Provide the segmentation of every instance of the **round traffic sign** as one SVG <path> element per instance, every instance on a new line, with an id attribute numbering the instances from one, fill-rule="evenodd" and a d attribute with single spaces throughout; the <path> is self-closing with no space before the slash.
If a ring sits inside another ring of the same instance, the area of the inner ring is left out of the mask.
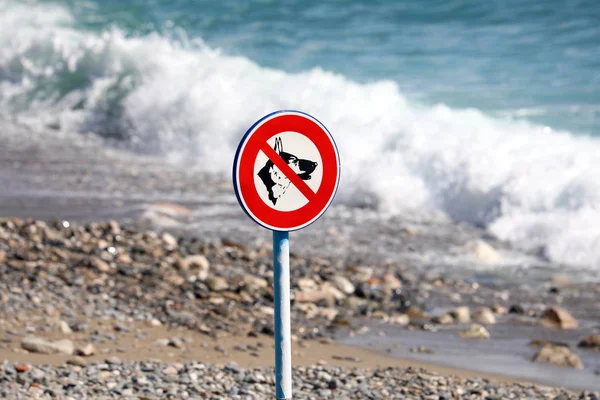
<path id="1" fill-rule="evenodd" d="M 233 168 L 233 180 L 236 196 L 243 210 L 256 222 L 266 228 L 277 231 L 291 231 L 303 228 L 315 221 L 324 213 L 333 200 L 339 183 L 340 173 L 340 164 L 338 151 L 333 138 L 325 126 L 312 116 L 302 112 L 285 110 L 272 113 L 259 120 L 246 132 L 239 145 L 235 156 Z"/>

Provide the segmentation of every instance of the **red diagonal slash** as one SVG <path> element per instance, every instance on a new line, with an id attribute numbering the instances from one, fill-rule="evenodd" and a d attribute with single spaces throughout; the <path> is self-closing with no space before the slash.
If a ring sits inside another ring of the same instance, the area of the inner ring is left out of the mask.
<path id="1" fill-rule="evenodd" d="M 309 202 L 315 197 L 315 193 L 313 191 L 289 166 L 269 144 L 265 143 L 259 148 L 280 170 L 291 182 L 304 196 Z"/>

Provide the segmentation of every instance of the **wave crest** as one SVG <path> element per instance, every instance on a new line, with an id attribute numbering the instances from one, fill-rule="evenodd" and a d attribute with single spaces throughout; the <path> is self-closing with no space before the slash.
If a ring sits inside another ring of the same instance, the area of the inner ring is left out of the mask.
<path id="1" fill-rule="evenodd" d="M 100 34 L 77 30 L 68 11 L 58 6 L 20 5 L 0 0 L 0 113 L 19 115 L 66 132 L 91 132 L 122 141 L 140 151 L 160 153 L 173 162 L 192 163 L 210 172 L 229 172 L 234 149 L 245 130 L 259 117 L 278 108 L 299 108 L 318 117 L 332 131 L 340 149 L 343 166 L 342 183 L 338 201 L 361 207 L 373 207 L 384 213 L 444 213 L 453 219 L 488 227 L 492 234 L 528 249 L 543 248 L 546 255 L 554 261 L 594 266 L 600 263 L 600 142 L 596 139 L 574 136 L 545 127 L 492 119 L 477 110 L 456 110 L 444 105 L 425 107 L 407 101 L 397 84 L 389 80 L 360 85 L 340 75 L 317 68 L 294 74 L 262 67 L 245 58 L 226 55 L 204 45 L 200 39 L 175 41 L 159 34 L 131 38 L 117 28 Z"/>

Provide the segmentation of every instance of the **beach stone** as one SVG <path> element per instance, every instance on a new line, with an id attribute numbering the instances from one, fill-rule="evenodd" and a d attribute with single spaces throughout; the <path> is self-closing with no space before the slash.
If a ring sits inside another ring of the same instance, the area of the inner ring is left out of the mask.
<path id="1" fill-rule="evenodd" d="M 476 339 L 489 339 L 490 335 L 486 328 L 478 324 L 472 324 L 468 329 L 460 332 L 459 336 L 463 338 Z"/>
<path id="2" fill-rule="evenodd" d="M 560 342 L 542 339 L 534 339 L 529 342 L 529 346 L 540 348 L 541 348 L 547 345 L 557 346 L 561 346 L 565 347 L 570 348 L 569 344 L 564 342 Z"/>
<path id="3" fill-rule="evenodd" d="M 106 363 L 110 365 L 118 365 L 122 363 L 121 359 L 119 357 L 115 356 L 111 356 L 105 360 Z"/>
<path id="4" fill-rule="evenodd" d="M 471 321 L 469 307 L 465 306 L 461 306 L 463 307 L 459 307 L 449 313 L 455 319 L 457 323 L 467 323 Z"/>
<path id="5" fill-rule="evenodd" d="M 155 341 L 153 343 L 154 346 L 163 347 L 169 346 L 170 340 L 166 338 L 161 338 L 163 339 L 158 339 Z"/>
<path id="6" fill-rule="evenodd" d="M 372 267 L 362 266 L 361 267 L 357 267 L 353 268 L 354 270 L 354 279 L 359 282 L 365 282 L 369 280 L 373 276 L 374 270 Z"/>
<path id="7" fill-rule="evenodd" d="M 319 286 L 317 284 L 314 280 L 307 278 L 299 278 L 297 282 L 297 286 L 303 291 L 310 291 L 315 289 Z"/>
<path id="8" fill-rule="evenodd" d="M 338 301 L 344 300 L 347 296 L 340 290 L 328 282 L 326 282 L 321 285 L 321 290 L 324 291 L 327 295 L 332 297 L 336 300 L 340 300 Z"/>
<path id="9" fill-rule="evenodd" d="M 523 315 L 525 314 L 525 311 L 524 307 L 520 304 L 513 304 L 509 309 L 508 313 L 512 314 Z"/>
<path id="10" fill-rule="evenodd" d="M 184 347 L 183 341 L 179 338 L 178 337 L 174 337 L 169 340 L 168 345 L 169 346 L 180 349 Z"/>
<path id="11" fill-rule="evenodd" d="M 174 375 L 178 374 L 178 370 L 173 366 L 169 366 L 162 370 L 162 372 L 163 374 L 168 375 Z"/>
<path id="12" fill-rule="evenodd" d="M 447 325 L 454 323 L 454 319 L 451 315 L 447 314 L 442 314 L 444 315 L 437 316 L 432 318 L 431 322 L 436 324 Z"/>
<path id="13" fill-rule="evenodd" d="M 206 257 L 202 255 L 191 255 L 179 260 L 178 267 L 182 270 L 198 269 L 197 276 L 199 280 L 203 281 L 207 279 L 210 267 L 210 263 Z"/>
<path id="14" fill-rule="evenodd" d="M 185 283 L 185 279 L 181 276 L 177 274 L 172 274 L 167 276 L 166 276 L 165 280 L 171 284 L 175 286 L 180 286 L 184 284 Z"/>
<path id="15" fill-rule="evenodd" d="M 75 357 L 66 361 L 67 364 L 83 367 L 87 365 L 87 362 L 82 357 L 76 356 L 78 357 Z"/>
<path id="16" fill-rule="evenodd" d="M 26 336 L 21 342 L 21 346 L 22 348 L 31 352 L 42 354 L 54 354 L 61 353 L 63 354 L 72 355 L 74 350 L 74 346 L 72 341 L 67 339 L 60 340 L 52 342 L 45 339 L 33 336 Z"/>
<path id="17" fill-rule="evenodd" d="M 335 319 L 339 312 L 337 309 L 333 308 L 322 308 L 318 310 L 318 315 L 328 320 L 328 321 L 332 321 Z"/>
<path id="18" fill-rule="evenodd" d="M 355 286 L 350 282 L 350 280 L 340 275 L 334 275 L 330 280 L 331 283 L 339 290 L 343 293 L 347 295 L 353 294 L 355 290 Z"/>
<path id="19" fill-rule="evenodd" d="M 27 372 L 30 368 L 29 366 L 25 364 L 20 364 L 22 365 L 15 365 L 14 368 L 16 371 L 20 373 Z"/>
<path id="20" fill-rule="evenodd" d="M 490 309 L 486 307 L 482 307 L 475 311 L 473 315 L 473 320 L 478 323 L 484 325 L 491 325 L 496 323 L 496 319 L 493 313 Z"/>
<path id="21" fill-rule="evenodd" d="M 57 318 L 52 318 L 48 319 L 48 321 L 49 326 L 54 330 L 56 330 L 61 333 L 66 335 L 69 334 L 73 333 L 73 332 L 68 323 L 64 321 Z"/>
<path id="22" fill-rule="evenodd" d="M 294 301 L 301 303 L 318 303 L 324 301 L 329 308 L 335 305 L 336 300 L 342 299 L 346 296 L 343 293 L 330 284 L 323 284 L 319 290 L 305 291 L 296 292 L 294 295 Z"/>
<path id="23" fill-rule="evenodd" d="M 106 273 L 110 272 L 111 268 L 109 264 L 98 257 L 92 256 L 90 259 L 90 265 L 94 268 L 101 272 Z"/>
<path id="24" fill-rule="evenodd" d="M 87 344 L 76 348 L 75 353 L 76 355 L 81 356 L 88 357 L 93 355 L 97 352 L 96 351 L 95 347 L 90 343 Z"/>
<path id="25" fill-rule="evenodd" d="M 390 289 L 400 289 L 402 286 L 402 282 L 392 273 L 386 273 L 383 277 L 383 282 L 386 287 Z"/>
<path id="26" fill-rule="evenodd" d="M 480 262 L 487 263 L 496 263 L 500 261 L 501 257 L 499 253 L 490 245 L 486 242 L 479 239 L 469 241 L 464 245 L 465 249 L 473 254 Z"/>
<path id="27" fill-rule="evenodd" d="M 494 305 L 492 308 L 493 313 L 499 315 L 507 315 L 509 312 L 508 308 L 505 307 L 500 305 Z"/>
<path id="28" fill-rule="evenodd" d="M 548 363 L 564 367 L 568 367 L 578 369 L 583 369 L 584 365 L 578 355 L 572 352 L 568 347 L 560 346 L 555 346 L 551 344 L 547 344 L 538 351 L 534 356 L 532 361 L 540 363 Z"/>
<path id="29" fill-rule="evenodd" d="M 1 250 L 0 251 L 0 263 L 5 263 L 7 261 L 8 257 L 6 252 Z"/>
<path id="30" fill-rule="evenodd" d="M 172 235 L 166 232 L 161 235 L 161 237 L 162 241 L 166 244 L 168 249 L 172 250 L 177 248 L 178 246 L 178 242 L 176 238 Z"/>
<path id="31" fill-rule="evenodd" d="M 245 288 L 250 292 L 253 293 L 269 287 L 269 284 L 267 280 L 253 275 L 248 274 L 245 275 L 243 280 Z"/>
<path id="32" fill-rule="evenodd" d="M 227 290 L 229 287 L 229 285 L 226 279 L 222 277 L 216 276 L 211 276 L 206 280 L 207 285 L 211 291 L 219 292 Z"/>
<path id="33" fill-rule="evenodd" d="M 395 314 L 390 317 L 389 322 L 390 324 L 398 326 L 407 326 L 410 322 L 410 317 L 406 314 Z"/>
<path id="34" fill-rule="evenodd" d="M 415 306 L 410 306 L 403 312 L 412 320 L 417 319 L 415 320 L 423 319 L 427 318 L 427 316 L 419 307 Z"/>
<path id="35" fill-rule="evenodd" d="M 554 306 L 549 308 L 544 312 L 543 317 L 542 324 L 548 327 L 551 327 L 565 329 L 574 329 L 578 327 L 578 321 L 564 309 L 558 306 Z"/>
<path id="36" fill-rule="evenodd" d="M 578 347 L 590 350 L 593 350 L 600 351 L 600 335 L 592 335 L 583 339 L 579 342 Z"/>
<path id="37" fill-rule="evenodd" d="M 39 381 L 43 380 L 46 376 L 46 373 L 42 370 L 39 368 L 33 368 L 29 373 L 31 377 L 34 381 Z"/>

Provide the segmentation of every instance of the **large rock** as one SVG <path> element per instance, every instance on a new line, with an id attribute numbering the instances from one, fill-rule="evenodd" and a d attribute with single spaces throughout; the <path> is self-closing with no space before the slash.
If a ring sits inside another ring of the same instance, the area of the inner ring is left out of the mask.
<path id="1" fill-rule="evenodd" d="M 559 366 L 579 369 L 583 369 L 584 365 L 578 355 L 572 352 L 568 347 L 562 346 L 556 346 L 551 344 L 547 344 L 539 350 L 537 354 L 536 353 L 531 361 L 542 363 L 550 363 Z"/>
<path id="2" fill-rule="evenodd" d="M 576 319 L 572 316 L 564 309 L 557 306 L 553 306 L 545 311 L 543 315 L 543 325 L 550 327 L 565 329 L 574 329 L 578 327 L 578 323 Z"/>
<path id="3" fill-rule="evenodd" d="M 489 325 L 494 324 L 496 323 L 496 319 L 493 313 L 490 309 L 486 307 L 482 307 L 475 311 L 473 315 L 473 320 L 478 323 L 484 325 Z"/>
<path id="4" fill-rule="evenodd" d="M 593 335 L 585 338 L 580 341 L 578 345 L 578 347 L 586 349 L 600 351 L 600 335 L 596 334 L 598 335 Z"/>
<path id="5" fill-rule="evenodd" d="M 485 263 L 496 263 L 500 261 L 501 257 L 499 253 L 490 245 L 484 241 L 478 239 L 476 240 L 471 240 L 465 244 L 465 249 L 473 254 L 480 262 Z"/>
<path id="6" fill-rule="evenodd" d="M 61 354 L 72 355 L 74 352 L 74 343 L 70 340 L 66 339 L 55 341 L 51 341 L 41 338 L 33 336 L 27 336 L 21 340 L 21 347 L 26 350 L 32 352 L 42 354 Z"/>
<path id="7" fill-rule="evenodd" d="M 350 280 L 342 276 L 338 275 L 331 277 L 330 281 L 335 287 L 343 293 L 347 295 L 349 295 L 353 294 L 355 290 L 355 286 L 350 282 Z"/>

